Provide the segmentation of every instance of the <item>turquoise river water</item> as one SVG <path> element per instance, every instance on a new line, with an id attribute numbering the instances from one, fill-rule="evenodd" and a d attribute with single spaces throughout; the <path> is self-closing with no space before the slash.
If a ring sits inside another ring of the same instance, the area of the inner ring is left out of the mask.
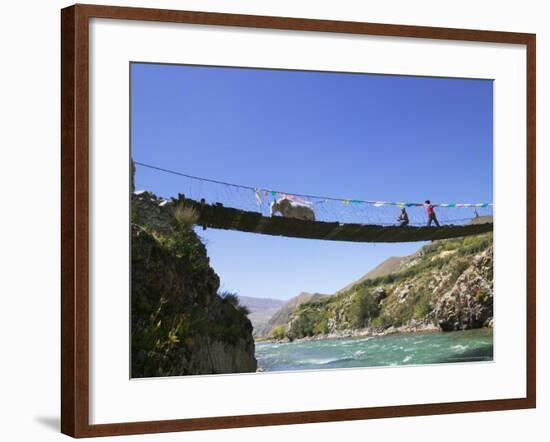
<path id="1" fill-rule="evenodd" d="M 454 332 L 435 332 L 415 333 L 370 337 L 314 340 L 286 343 L 256 342 L 256 357 L 258 361 L 258 367 L 264 371 L 280 371 L 314 369 L 324 369 L 421 364 L 492 361 L 493 357 L 493 329 L 484 328 L 473 330 Z"/>

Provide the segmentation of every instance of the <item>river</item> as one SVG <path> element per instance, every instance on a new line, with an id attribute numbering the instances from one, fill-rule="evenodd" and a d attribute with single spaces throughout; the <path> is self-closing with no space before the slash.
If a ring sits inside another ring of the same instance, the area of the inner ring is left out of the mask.
<path id="1" fill-rule="evenodd" d="M 312 370 L 342 368 L 423 364 L 489 361 L 493 360 L 493 330 L 488 328 L 454 332 L 436 332 L 412 333 L 372 337 L 313 340 L 287 343 L 256 342 L 256 356 L 259 368 L 264 371 Z"/>

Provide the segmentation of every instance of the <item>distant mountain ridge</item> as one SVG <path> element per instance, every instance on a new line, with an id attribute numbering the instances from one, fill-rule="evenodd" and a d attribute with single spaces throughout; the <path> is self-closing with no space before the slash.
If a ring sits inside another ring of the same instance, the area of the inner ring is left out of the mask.
<path id="1" fill-rule="evenodd" d="M 332 296 L 331 294 L 325 294 L 305 292 L 301 293 L 290 299 L 285 303 L 281 302 L 282 305 L 272 313 L 270 317 L 265 320 L 265 314 L 258 322 L 258 317 L 253 313 L 249 316 L 254 326 L 254 336 L 268 336 L 273 328 L 281 325 L 286 326 L 295 310 L 301 305 L 305 303 L 314 302 Z M 336 292 L 336 294 L 349 289 L 355 285 L 360 283 L 366 280 L 384 276 L 397 271 L 411 256 L 404 257 L 390 257 L 381 263 L 362 277 Z M 243 301 L 244 306 L 248 305 Z"/>
<path id="2" fill-rule="evenodd" d="M 334 295 L 305 292 L 301 293 L 285 302 L 280 301 L 282 305 L 274 311 L 272 311 L 270 316 L 266 318 L 267 310 L 261 316 L 252 311 L 248 318 L 253 322 L 255 336 L 268 336 L 274 327 L 281 326 L 286 326 L 295 310 L 302 304 L 316 301 Z M 362 277 L 336 292 L 336 294 L 349 289 L 355 285 L 367 280 L 383 276 L 397 271 L 410 257 L 390 257 L 381 263 Z M 243 300 L 242 304 L 249 307 Z"/>
<path id="3" fill-rule="evenodd" d="M 320 299 L 331 296 L 331 295 L 317 293 L 301 292 L 300 294 L 290 299 L 273 314 L 262 329 L 255 330 L 255 336 L 267 336 L 274 327 L 287 324 L 296 308 L 302 304 L 308 302 L 313 302 Z"/>
<path id="4" fill-rule="evenodd" d="M 276 299 L 268 298 L 260 298 L 245 296 L 238 296 L 240 304 L 245 306 L 251 313 L 262 312 L 268 310 L 272 310 L 277 309 L 283 305 L 286 301 Z"/>
<path id="5" fill-rule="evenodd" d="M 337 293 L 342 292 L 348 290 L 354 286 L 363 282 L 369 279 L 372 279 L 384 276 L 398 271 L 401 267 L 411 256 L 406 256 L 404 257 L 391 257 L 385 260 L 373 269 L 367 273 L 357 280 L 347 285 L 343 288 L 337 291 Z"/>
<path id="6" fill-rule="evenodd" d="M 253 334 L 255 337 L 260 336 L 259 332 L 265 330 L 267 323 L 273 315 L 285 302 L 285 301 L 269 298 L 260 298 L 245 296 L 238 296 L 239 303 L 247 308 L 249 312 L 248 317 L 252 324 L 253 328 Z"/>

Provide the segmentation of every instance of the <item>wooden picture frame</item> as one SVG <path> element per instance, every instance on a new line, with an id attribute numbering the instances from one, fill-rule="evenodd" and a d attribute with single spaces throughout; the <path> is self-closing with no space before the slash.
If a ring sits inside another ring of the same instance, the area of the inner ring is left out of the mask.
<path id="1" fill-rule="evenodd" d="M 74 5 L 61 11 L 61 118 L 61 251 L 62 288 L 61 307 L 61 432 L 74 437 L 85 437 L 292 424 L 487 411 L 534 408 L 536 403 L 536 240 L 535 139 L 536 135 L 535 81 L 536 39 L 534 34 L 366 23 L 198 12 L 88 5 Z M 527 343 L 526 376 L 527 394 L 523 398 L 346 409 L 320 410 L 314 411 L 215 417 L 93 425 L 89 425 L 89 275 L 88 271 L 89 257 L 89 144 L 89 21 L 91 17 L 121 20 L 133 20 L 307 31 L 479 42 L 525 44 L 527 55 L 526 71 L 527 75 L 527 241 Z"/>

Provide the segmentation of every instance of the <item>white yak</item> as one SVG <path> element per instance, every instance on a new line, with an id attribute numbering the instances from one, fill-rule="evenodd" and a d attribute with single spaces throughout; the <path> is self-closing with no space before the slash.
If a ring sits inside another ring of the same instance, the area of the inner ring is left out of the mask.
<path id="1" fill-rule="evenodd" d="M 280 198 L 280 199 L 271 203 L 271 216 L 273 216 L 277 213 L 280 213 L 283 217 L 300 219 L 303 220 L 315 221 L 315 216 L 314 212 L 311 207 L 305 204 L 298 203 L 287 198 Z"/>

